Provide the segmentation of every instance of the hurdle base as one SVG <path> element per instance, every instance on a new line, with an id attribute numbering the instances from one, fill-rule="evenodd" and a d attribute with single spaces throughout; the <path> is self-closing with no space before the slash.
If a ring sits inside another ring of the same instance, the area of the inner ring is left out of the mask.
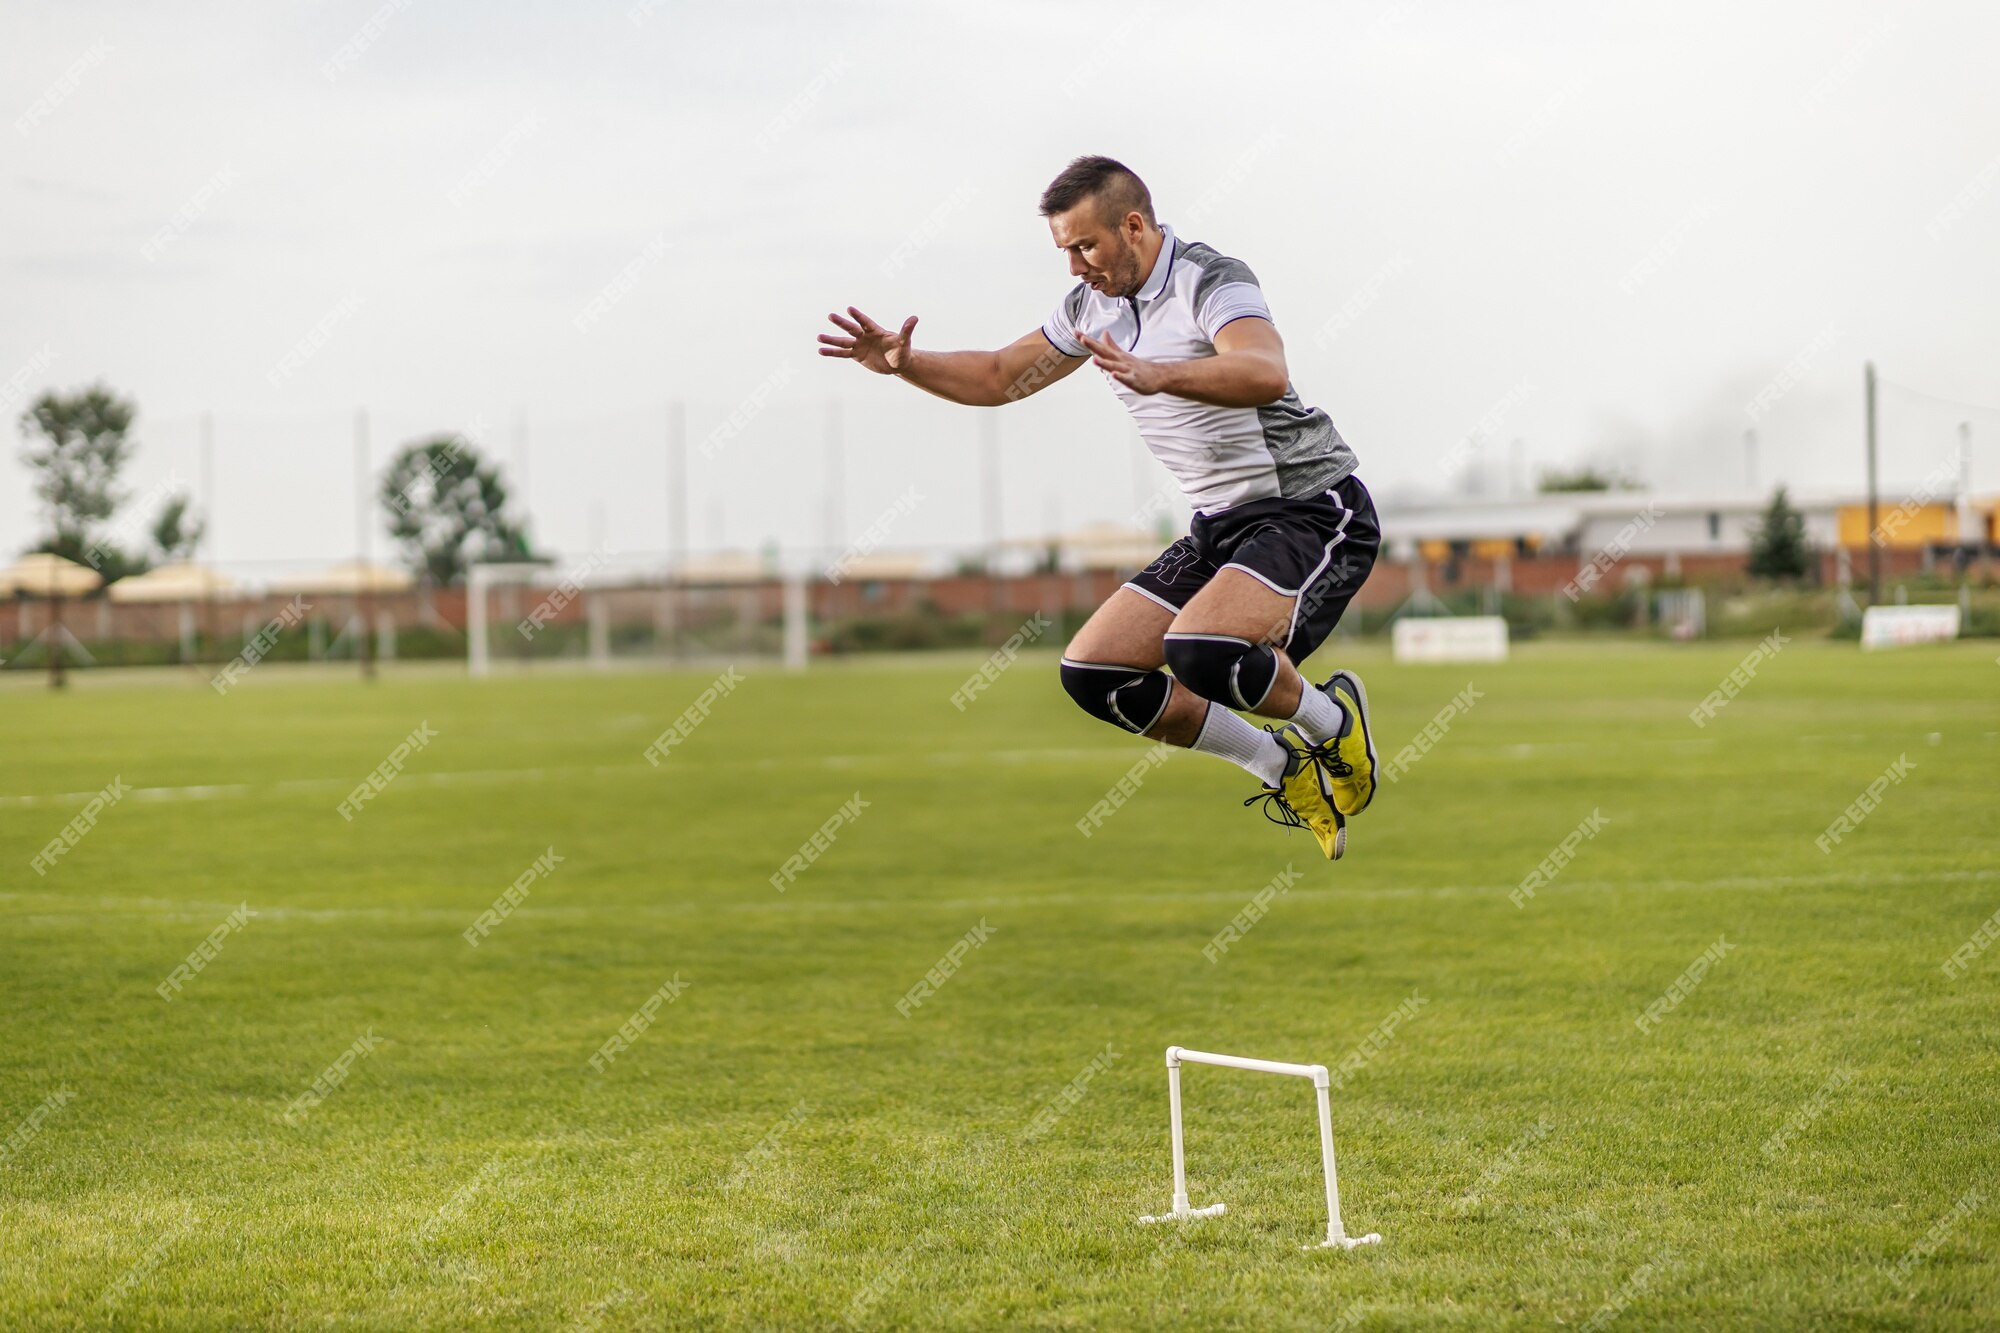
<path id="1" fill-rule="evenodd" d="M 1380 1233 L 1369 1233 L 1359 1237 L 1345 1237 L 1330 1238 L 1314 1246 L 1302 1247 L 1309 1250 L 1316 1248 L 1333 1248 L 1349 1250 L 1365 1245 L 1376 1245 L 1382 1242 Z"/>
<path id="2" fill-rule="evenodd" d="M 1202 1208 L 1196 1209 L 1182 1204 L 1177 1206 L 1169 1214 L 1154 1216 L 1141 1216 L 1138 1220 L 1140 1224 L 1154 1224 L 1217 1216 L 1224 1214 L 1226 1210 L 1226 1204 L 1219 1203 Z"/>

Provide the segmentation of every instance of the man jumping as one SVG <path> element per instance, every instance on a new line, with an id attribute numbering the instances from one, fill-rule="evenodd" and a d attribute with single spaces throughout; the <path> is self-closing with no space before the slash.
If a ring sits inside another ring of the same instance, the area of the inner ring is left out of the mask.
<path id="1" fill-rule="evenodd" d="M 1132 171 L 1108 157 L 1076 158 L 1043 192 L 1039 208 L 1077 283 L 1041 327 L 998 351 L 919 351 L 912 344 L 915 315 L 892 333 L 854 307 L 829 317 L 842 334 L 821 334 L 819 350 L 965 405 L 996 406 L 1024 398 L 1092 361 L 1131 412 L 1146 446 L 1177 478 L 1194 512 L 1190 530 L 1102 605 L 1071 641 L 1060 665 L 1063 687 L 1086 712 L 1129 732 L 1229 759 L 1259 779 L 1266 814 L 1277 823 L 1311 830 L 1329 860 L 1345 850 L 1346 818 L 1366 809 L 1374 793 L 1375 756 L 1362 681 L 1351 671 L 1339 670 L 1315 687 L 1295 668 L 1322 643 L 1373 566 L 1381 538 L 1373 502 L 1355 474 L 1356 458 L 1323 411 L 1305 406 L 1290 383 L 1284 348 L 1256 279 L 1246 265 L 1156 223 L 1148 189 Z M 1259 730 L 1232 708 L 1280 722 Z"/>

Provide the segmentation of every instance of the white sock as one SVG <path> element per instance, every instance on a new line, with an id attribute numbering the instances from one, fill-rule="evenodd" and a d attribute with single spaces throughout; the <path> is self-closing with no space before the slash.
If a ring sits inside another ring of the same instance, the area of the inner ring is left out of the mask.
<path id="1" fill-rule="evenodd" d="M 1348 728 L 1346 712 L 1336 700 L 1313 684 L 1302 680 L 1299 705 L 1293 716 L 1287 720 L 1298 726 L 1302 733 L 1314 744 L 1321 744 L 1335 737 L 1344 735 Z"/>
<path id="2" fill-rule="evenodd" d="M 1258 778 L 1268 787 L 1278 786 L 1286 767 L 1288 752 L 1275 736 L 1256 727 L 1225 707 L 1210 702 L 1204 722 L 1192 748 L 1228 759 Z"/>

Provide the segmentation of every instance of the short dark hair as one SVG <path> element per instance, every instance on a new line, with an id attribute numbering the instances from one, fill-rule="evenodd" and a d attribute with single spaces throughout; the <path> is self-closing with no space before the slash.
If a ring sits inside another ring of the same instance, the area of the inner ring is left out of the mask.
<path id="1" fill-rule="evenodd" d="M 1151 224 L 1156 223 L 1149 191 L 1137 175 L 1121 163 L 1106 156 L 1091 155 L 1076 158 L 1045 188 L 1040 200 L 1040 214 L 1045 217 L 1067 211 L 1089 198 L 1097 198 L 1107 221 L 1119 219 L 1135 209 Z"/>

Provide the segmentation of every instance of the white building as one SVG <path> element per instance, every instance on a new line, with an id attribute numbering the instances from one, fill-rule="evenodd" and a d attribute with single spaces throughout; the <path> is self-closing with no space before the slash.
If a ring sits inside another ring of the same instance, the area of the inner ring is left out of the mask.
<path id="1" fill-rule="evenodd" d="M 1585 557 L 1615 545 L 1637 555 L 1741 554 L 1747 551 L 1769 500 L 1730 496 L 1672 496 L 1636 491 L 1549 494 L 1525 500 L 1460 500 L 1403 507 L 1391 501 L 1379 503 L 1390 559 L 1444 559 L 1454 554 L 1493 558 L 1508 555 L 1566 553 Z M 1808 542 L 1826 550 L 1841 543 L 1843 511 L 1857 503 L 1847 498 L 1804 496 L 1792 500 L 1805 519 Z"/>

